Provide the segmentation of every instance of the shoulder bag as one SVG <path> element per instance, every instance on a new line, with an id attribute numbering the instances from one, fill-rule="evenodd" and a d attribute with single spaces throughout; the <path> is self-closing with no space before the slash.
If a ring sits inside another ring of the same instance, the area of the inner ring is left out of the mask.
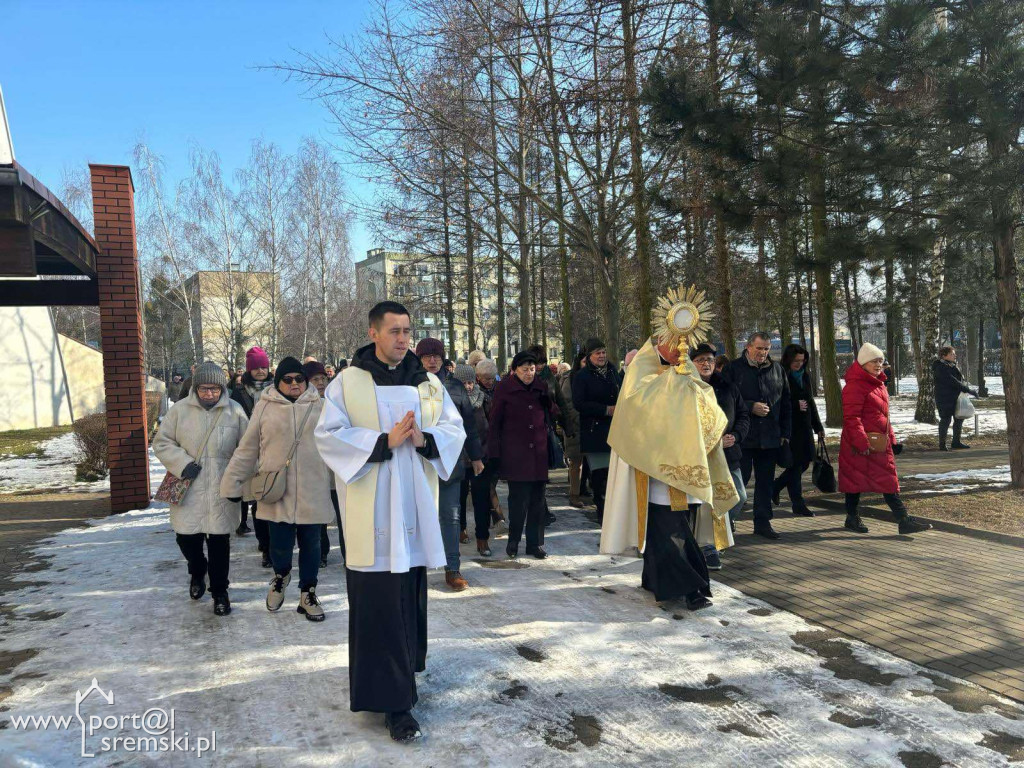
<path id="1" fill-rule="evenodd" d="M 192 480 L 178 477 L 169 471 L 165 475 L 155 495 L 154 500 L 168 503 L 174 505 L 179 505 L 192 484 Z M 225 409 L 221 408 L 218 412 L 204 438 L 194 462 L 199 463 L 214 429 Z"/>
<path id="2" fill-rule="evenodd" d="M 884 433 L 872 432 L 866 432 L 870 453 L 882 453 L 886 452 L 889 446 L 890 438 L 889 432 L 890 418 L 887 412 L 886 430 Z"/>
<path id="3" fill-rule="evenodd" d="M 310 405 L 300 424 L 283 466 L 277 470 L 257 472 L 250 480 L 250 494 L 257 502 L 274 503 L 280 500 L 286 491 L 287 481 L 287 470 L 289 466 L 303 434 L 304 426 L 313 409 L 312 405 Z"/>

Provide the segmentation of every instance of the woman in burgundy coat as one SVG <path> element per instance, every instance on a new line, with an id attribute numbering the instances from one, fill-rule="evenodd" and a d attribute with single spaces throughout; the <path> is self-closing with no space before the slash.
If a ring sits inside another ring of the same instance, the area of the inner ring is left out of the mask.
<path id="1" fill-rule="evenodd" d="M 931 525 L 917 520 L 909 515 L 899 493 L 899 484 L 895 461 L 904 446 L 896 441 L 889 415 L 889 399 L 885 384 L 887 377 L 883 371 L 884 355 L 878 347 L 865 343 L 858 352 L 857 361 L 847 369 L 842 397 L 844 421 L 839 457 L 839 491 L 845 494 L 846 517 L 845 528 L 862 533 L 869 532 L 857 512 L 861 493 L 866 492 L 882 493 L 899 526 L 899 534 L 909 534 L 931 529 Z M 884 449 L 872 453 L 868 433 L 882 434 Z"/>
<path id="2" fill-rule="evenodd" d="M 526 536 L 526 553 L 538 559 L 547 557 L 541 543 L 545 485 L 548 481 L 548 421 L 554 417 L 548 386 L 536 376 L 536 359 L 527 352 L 519 352 L 512 361 L 512 373 L 496 386 L 489 418 L 487 457 L 498 462 L 498 474 L 509 486 L 508 515 L 509 532 L 506 552 L 513 560 L 518 554 L 518 548 L 525 524 Z"/>

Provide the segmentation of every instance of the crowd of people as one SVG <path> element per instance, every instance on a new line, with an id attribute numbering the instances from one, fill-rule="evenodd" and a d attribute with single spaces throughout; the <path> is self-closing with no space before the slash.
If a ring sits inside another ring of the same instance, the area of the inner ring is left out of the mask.
<path id="1" fill-rule="evenodd" d="M 273 363 L 263 348 L 250 348 L 241 373 L 204 361 L 168 388 L 172 401 L 153 441 L 153 450 L 170 475 L 188 484 L 184 495 L 170 503 L 170 522 L 189 570 L 189 598 L 199 601 L 209 588 L 216 616 L 229 615 L 230 541 L 254 531 L 262 565 L 271 571 L 265 603 L 271 613 L 283 607 L 298 549 L 298 613 L 316 623 L 326 617 L 316 589 L 330 552 L 329 526 L 335 524 L 348 585 L 351 709 L 383 712 L 391 736 L 401 741 L 420 735 L 411 711 L 416 702 L 415 672 L 423 670 L 426 653 L 426 568 L 444 567 L 446 587 L 459 592 L 471 586 L 461 571 L 460 545 L 470 543 L 470 525 L 478 555 L 491 558 L 491 536 L 507 531 L 506 557 L 517 559 L 525 536 L 525 556 L 545 560 L 545 528 L 555 521 L 545 494 L 551 470 L 568 467 L 570 505 L 593 508 L 602 532 L 601 552 L 634 547 L 644 556 L 643 584 L 659 600 L 683 599 L 691 611 L 711 606 L 708 571 L 720 569 L 753 480 L 753 533 L 772 540 L 781 537 L 771 523 L 784 490 L 796 516 L 814 516 L 803 497 L 803 478 L 826 434 L 807 374 L 808 350 L 793 343 L 774 361 L 768 334 L 754 333 L 740 356 L 730 361 L 705 342 L 684 353 L 653 341 L 627 354 L 619 370 L 601 339 L 589 338 L 570 364 L 549 365 L 541 345 L 518 352 L 505 372 L 479 350 L 452 362 L 441 339 L 426 337 L 412 347 L 410 314 L 399 303 L 381 302 L 369 314 L 370 343 L 336 366 L 288 356 Z M 845 375 L 838 490 L 846 495 L 846 529 L 868 532 L 858 512 L 861 493 L 882 493 L 904 535 L 931 527 L 909 515 L 900 495 L 894 458 L 903 450 L 890 425 L 884 354 L 865 343 Z M 948 347 L 934 365 L 942 447 L 953 424 L 953 449 L 965 448 L 955 407 L 960 392 L 970 394 Z M 507 511 L 499 501 L 498 482 L 507 484 Z"/>

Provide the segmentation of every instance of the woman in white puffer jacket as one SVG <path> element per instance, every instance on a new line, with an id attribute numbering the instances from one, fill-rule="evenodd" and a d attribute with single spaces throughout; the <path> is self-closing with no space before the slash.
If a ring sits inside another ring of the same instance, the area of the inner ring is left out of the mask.
<path id="1" fill-rule="evenodd" d="M 168 471 L 177 477 L 191 479 L 191 485 L 179 504 L 170 504 L 170 520 L 179 546 L 188 563 L 190 578 L 190 598 L 199 600 L 206 591 L 206 574 L 210 576 L 210 590 L 214 600 L 214 612 L 218 615 L 230 614 L 230 603 L 227 595 L 231 533 L 239 526 L 240 506 L 221 497 L 220 482 L 234 452 L 246 430 L 248 420 L 242 407 L 229 397 L 223 370 L 216 363 L 206 362 L 195 369 L 191 391 L 168 410 L 153 441 L 154 453 Z"/>

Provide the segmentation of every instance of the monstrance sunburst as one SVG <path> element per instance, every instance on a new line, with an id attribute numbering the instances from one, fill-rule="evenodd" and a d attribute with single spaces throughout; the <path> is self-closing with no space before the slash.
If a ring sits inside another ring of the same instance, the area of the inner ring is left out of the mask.
<path id="1" fill-rule="evenodd" d="M 710 320 L 715 316 L 711 311 L 712 304 L 706 297 L 706 293 L 692 285 L 688 288 L 681 286 L 670 291 L 658 300 L 658 306 L 652 311 L 652 323 L 660 344 L 678 347 L 681 356 L 685 356 L 689 349 L 707 341 L 710 328 Z"/>

